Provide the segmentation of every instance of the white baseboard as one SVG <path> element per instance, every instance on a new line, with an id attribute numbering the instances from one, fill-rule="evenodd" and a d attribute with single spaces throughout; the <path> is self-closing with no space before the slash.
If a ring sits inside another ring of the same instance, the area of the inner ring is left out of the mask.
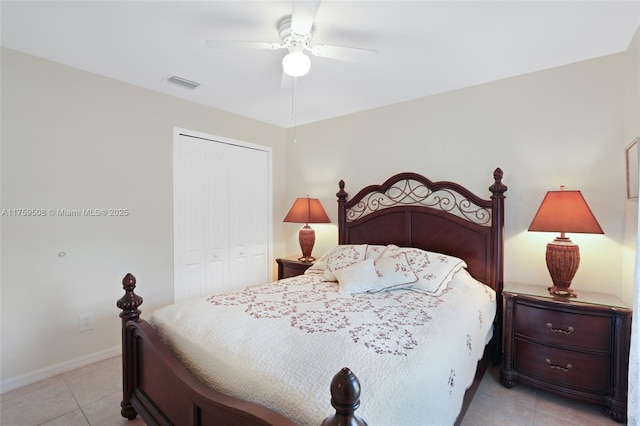
<path id="1" fill-rule="evenodd" d="M 121 354 L 121 346 L 116 346 L 89 355 L 72 359 L 67 361 L 34 371 L 12 378 L 7 379 L 0 382 L 0 394 L 52 377 L 61 374 L 89 365 L 93 363 L 107 359 Z"/>

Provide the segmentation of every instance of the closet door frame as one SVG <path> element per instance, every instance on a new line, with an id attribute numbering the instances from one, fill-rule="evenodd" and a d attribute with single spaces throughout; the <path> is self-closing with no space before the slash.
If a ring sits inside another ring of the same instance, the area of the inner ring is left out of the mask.
<path id="1" fill-rule="evenodd" d="M 273 233 L 272 176 L 273 172 L 272 163 L 272 148 L 267 146 L 261 145 L 197 131 L 193 130 L 175 127 L 173 134 L 173 144 L 172 151 L 173 173 L 175 173 L 177 166 L 177 159 L 175 153 L 176 145 L 181 137 L 190 137 L 204 140 L 208 140 L 217 143 L 222 143 L 238 147 L 252 149 L 262 151 L 266 153 L 268 158 L 267 204 L 267 246 L 267 276 L 269 280 L 273 275 L 273 267 L 272 262 L 268 260 L 273 258 Z M 173 224 L 174 278 L 174 300 L 176 292 L 176 283 L 178 279 L 178 259 L 179 253 L 176 247 L 176 232 L 179 226 L 177 211 L 178 207 L 174 188 L 172 191 L 173 201 Z M 174 187 L 176 177 L 174 174 L 172 180 Z"/>

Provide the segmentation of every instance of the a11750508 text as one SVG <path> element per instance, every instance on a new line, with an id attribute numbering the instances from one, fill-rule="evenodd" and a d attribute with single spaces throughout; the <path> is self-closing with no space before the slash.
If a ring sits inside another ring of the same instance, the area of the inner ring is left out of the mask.
<path id="1" fill-rule="evenodd" d="M 0 212 L 0 216 L 5 217 L 126 217 L 130 215 L 130 210 L 127 208 L 80 208 L 76 209 L 54 208 L 3 208 Z"/>

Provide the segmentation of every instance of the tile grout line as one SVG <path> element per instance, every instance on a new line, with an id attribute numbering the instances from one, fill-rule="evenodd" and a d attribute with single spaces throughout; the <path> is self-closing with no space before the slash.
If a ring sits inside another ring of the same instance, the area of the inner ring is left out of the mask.
<path id="1" fill-rule="evenodd" d="M 67 387 L 78 407 L 88 425 L 92 425 L 91 424 L 85 413 L 83 408 L 79 402 L 72 388 L 68 382 L 64 374 L 61 375 L 63 381 Z"/>

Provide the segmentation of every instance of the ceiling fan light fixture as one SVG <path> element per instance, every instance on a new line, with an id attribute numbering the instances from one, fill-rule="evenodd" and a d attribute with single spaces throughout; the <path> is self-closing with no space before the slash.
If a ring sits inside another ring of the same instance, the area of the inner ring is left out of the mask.
<path id="1" fill-rule="evenodd" d="M 311 63 L 310 58 L 301 51 L 297 50 L 292 51 L 283 58 L 282 63 L 283 69 L 286 74 L 293 77 L 298 77 L 306 75 L 309 72 Z"/>

